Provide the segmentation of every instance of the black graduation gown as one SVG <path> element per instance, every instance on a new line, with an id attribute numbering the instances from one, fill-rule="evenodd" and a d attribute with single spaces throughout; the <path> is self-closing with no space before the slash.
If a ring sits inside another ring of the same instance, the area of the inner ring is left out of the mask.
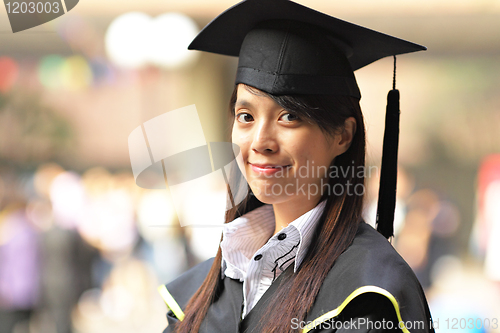
<path id="1" fill-rule="evenodd" d="M 314 304 L 305 321 L 296 321 L 291 323 L 291 328 L 300 328 L 301 332 L 329 333 L 352 332 L 408 332 L 415 333 L 434 332 L 427 302 L 423 291 L 413 271 L 386 239 L 370 226 L 362 222 L 354 240 L 345 252 L 341 254 L 325 279 Z M 266 306 L 275 292 L 281 280 L 287 275 L 294 274 L 292 264 L 275 281 L 245 318 L 241 320 L 243 297 L 242 282 L 224 277 L 219 298 L 211 305 L 200 329 L 200 333 L 228 332 L 241 333 L 257 332 L 261 317 L 266 316 Z M 171 310 L 166 313 L 169 325 L 163 333 L 175 332 L 175 324 L 179 321 L 174 313 L 179 314 L 179 310 L 175 308 L 176 303 L 182 310 L 204 280 L 213 262 L 213 258 L 194 267 L 169 284 L 162 286 L 164 295 L 166 291 L 173 297 L 165 302 Z M 406 325 L 402 330 L 398 328 L 400 320 Z M 323 325 L 305 324 L 309 322 L 318 323 L 324 319 Z"/>

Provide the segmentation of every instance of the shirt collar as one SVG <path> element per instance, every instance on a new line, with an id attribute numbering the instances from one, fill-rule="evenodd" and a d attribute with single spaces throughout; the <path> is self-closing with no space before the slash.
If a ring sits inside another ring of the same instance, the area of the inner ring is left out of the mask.
<path id="1" fill-rule="evenodd" d="M 313 238 L 314 230 L 326 204 L 325 199 L 316 206 L 293 221 L 286 227 L 274 235 L 275 225 L 274 211 L 272 205 L 263 205 L 224 225 L 223 230 L 223 241 L 221 244 L 223 259 L 222 257 L 222 271 L 224 275 L 226 265 L 230 262 L 245 262 L 246 264 L 239 267 L 231 267 L 240 271 L 239 275 L 241 279 L 245 274 L 247 265 L 255 253 L 262 247 L 272 238 L 278 237 L 279 234 L 293 228 L 297 230 L 300 237 L 300 241 L 297 251 L 294 267 L 294 273 L 302 263 Z M 239 260 L 233 260 L 236 256 Z"/>
<path id="2" fill-rule="evenodd" d="M 317 205 L 313 208 L 289 224 L 288 227 L 292 226 L 298 230 L 301 240 L 297 252 L 296 260 L 295 261 L 294 271 L 295 273 L 300 265 L 301 265 L 313 238 L 314 231 L 318 221 L 322 214 L 327 200 L 323 200 Z M 279 231 L 278 233 L 275 235 L 279 235 Z"/>

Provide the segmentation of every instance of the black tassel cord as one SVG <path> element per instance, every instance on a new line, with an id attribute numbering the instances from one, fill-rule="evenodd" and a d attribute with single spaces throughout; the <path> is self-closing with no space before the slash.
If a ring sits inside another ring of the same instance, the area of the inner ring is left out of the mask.
<path id="1" fill-rule="evenodd" d="M 388 94 L 387 101 L 385 127 L 383 145 L 383 151 L 380 178 L 380 183 L 377 213 L 377 229 L 384 237 L 389 238 L 394 235 L 394 229 L 393 225 L 396 200 L 397 173 L 398 159 L 399 126 L 400 118 L 400 96 L 399 92 L 396 88 L 396 57 L 394 56 L 393 88 Z"/>

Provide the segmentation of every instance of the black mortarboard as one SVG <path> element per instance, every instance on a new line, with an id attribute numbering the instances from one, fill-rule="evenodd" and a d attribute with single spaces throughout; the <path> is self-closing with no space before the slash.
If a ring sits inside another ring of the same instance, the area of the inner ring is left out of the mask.
<path id="1" fill-rule="evenodd" d="M 286 94 L 311 94 L 344 95 L 361 98 L 353 71 L 384 57 L 424 50 L 425 47 L 344 21 L 306 7 L 288 0 L 245 0 L 228 9 L 217 17 L 202 30 L 188 47 L 192 49 L 239 57 L 236 83 L 243 83 L 275 95 Z M 388 97 L 381 179 L 381 189 L 379 193 L 378 229 L 384 236 L 389 237 L 393 234 L 393 222 L 395 199 L 395 188 L 397 173 L 397 145 L 399 129 L 399 93 L 393 88 Z"/>

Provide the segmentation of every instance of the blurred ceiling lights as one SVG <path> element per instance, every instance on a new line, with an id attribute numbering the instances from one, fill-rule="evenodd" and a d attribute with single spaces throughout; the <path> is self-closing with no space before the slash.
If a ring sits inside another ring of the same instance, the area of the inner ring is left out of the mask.
<path id="1" fill-rule="evenodd" d="M 150 64 L 170 69 L 177 69 L 185 67 L 191 64 L 197 59 L 198 53 L 186 49 L 188 45 L 198 32 L 198 27 L 191 18 L 179 13 L 167 13 L 153 18 L 143 12 L 132 12 L 121 15 L 113 20 L 106 31 L 105 44 L 107 55 L 116 65 L 126 68 L 140 68 Z"/>

